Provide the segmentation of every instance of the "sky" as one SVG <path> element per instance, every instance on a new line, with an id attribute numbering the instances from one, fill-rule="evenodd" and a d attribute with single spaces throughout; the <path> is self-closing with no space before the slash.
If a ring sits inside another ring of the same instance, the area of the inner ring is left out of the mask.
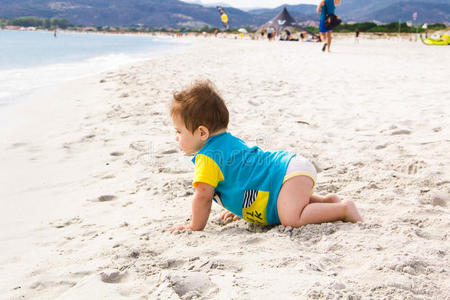
<path id="1" fill-rule="evenodd" d="M 319 0 L 299 0 L 295 1 L 289 0 L 181 0 L 187 2 L 205 4 L 227 3 L 231 6 L 238 8 L 256 8 L 254 7 L 263 8 L 272 8 L 277 7 L 284 4 L 318 4 Z"/>

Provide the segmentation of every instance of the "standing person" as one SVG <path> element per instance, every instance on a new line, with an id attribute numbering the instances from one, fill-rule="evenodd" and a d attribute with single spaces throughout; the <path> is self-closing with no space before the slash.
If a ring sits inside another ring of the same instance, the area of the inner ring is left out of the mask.
<path id="1" fill-rule="evenodd" d="M 261 38 L 264 38 L 265 33 L 265 29 L 263 25 L 261 28 Z"/>
<path id="2" fill-rule="evenodd" d="M 330 49 L 332 37 L 332 32 L 333 30 L 326 27 L 325 23 L 326 15 L 325 11 L 325 7 L 326 5 L 326 10 L 328 14 L 335 14 L 335 6 L 341 4 L 341 0 L 325 0 L 321 1 L 317 8 L 317 13 L 321 14 L 320 15 L 319 31 L 321 40 L 325 42 L 322 48 L 322 51 L 325 51 L 326 48 L 328 48 L 328 52 L 330 52 Z"/>
<path id="3" fill-rule="evenodd" d="M 271 41 L 273 37 L 273 33 L 274 31 L 272 27 L 268 27 L 267 30 L 267 36 L 269 41 Z"/>
<path id="4" fill-rule="evenodd" d="M 359 36 L 360 32 L 358 28 L 356 28 L 355 33 L 355 43 L 358 44 L 359 44 Z"/>

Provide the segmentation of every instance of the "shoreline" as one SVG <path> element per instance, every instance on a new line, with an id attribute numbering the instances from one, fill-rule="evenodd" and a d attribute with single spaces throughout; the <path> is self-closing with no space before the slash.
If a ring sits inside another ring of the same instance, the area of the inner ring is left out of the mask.
<path id="1" fill-rule="evenodd" d="M 5 171 L 0 176 L 1 226 L 0 293 L 8 298 L 123 298 L 174 299 L 196 297 L 208 299 L 257 298 L 273 299 L 343 297 L 361 298 L 449 298 L 450 285 L 446 280 L 450 268 L 448 239 L 450 179 L 449 136 L 447 66 L 438 63 L 450 55 L 444 48 L 421 47 L 407 42 L 365 41 L 355 46 L 352 39 L 337 40 L 330 54 L 320 52 L 321 44 L 277 43 L 262 41 L 199 38 L 181 52 L 175 52 L 108 72 L 58 85 L 40 95 L 41 99 L 11 108 L 8 117 L 20 119 L 21 123 L 1 133 L 0 163 Z M 344 199 L 354 200 L 367 222 L 358 224 L 336 222 L 293 229 L 281 226 L 259 227 L 240 221 L 225 224 L 218 219 L 221 207 L 214 205 L 205 231 L 170 234 L 167 228 L 185 221 L 190 217 L 193 168 L 189 158 L 178 152 L 168 109 L 172 93 L 201 78 L 213 80 L 231 112 L 229 131 L 250 144 L 255 142 L 266 151 L 285 150 L 301 154 L 314 162 L 319 169 L 317 194 L 337 193 Z"/>
<path id="2" fill-rule="evenodd" d="M 90 76 L 104 72 L 116 70 L 122 67 L 138 63 L 138 62 L 156 58 L 177 51 L 182 51 L 182 49 L 190 46 L 188 41 L 168 40 L 172 45 L 156 45 L 156 49 L 146 49 L 136 53 L 121 52 L 112 54 L 102 54 L 87 58 L 82 58 L 76 61 L 71 61 L 57 62 L 35 65 L 28 67 L 9 67 L 0 71 L 2 82 L 2 92 L 0 104 L 0 110 L 9 105 L 14 105 L 17 99 L 22 99 L 19 101 L 26 101 L 35 97 L 36 91 L 46 89 L 53 85 Z"/>

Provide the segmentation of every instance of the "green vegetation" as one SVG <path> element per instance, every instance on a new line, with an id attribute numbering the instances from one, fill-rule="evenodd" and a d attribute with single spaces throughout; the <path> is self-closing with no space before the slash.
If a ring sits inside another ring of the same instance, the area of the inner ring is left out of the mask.
<path id="1" fill-rule="evenodd" d="M 409 28 L 406 23 L 393 22 L 388 24 L 378 24 L 371 22 L 363 22 L 365 23 L 342 24 L 335 29 L 335 32 L 340 32 L 344 33 L 353 32 L 358 28 L 360 32 L 377 33 L 396 33 L 400 31 L 402 33 L 413 33 L 417 32 L 422 33 L 426 31 L 422 28 L 422 24 L 416 24 Z M 6 19 L 0 18 L 0 27 L 11 25 L 14 26 L 33 27 L 50 30 L 58 28 L 73 30 L 82 29 L 68 23 L 67 19 L 61 18 L 48 18 L 26 17 L 18 17 L 20 18 Z M 89 31 L 108 32 L 156 32 L 154 31 L 173 33 L 181 32 L 208 33 L 213 33 L 217 30 L 222 32 L 224 28 L 217 28 L 206 25 L 200 28 L 162 28 L 150 28 L 137 25 L 133 25 L 128 27 L 117 27 L 101 26 L 89 27 L 85 30 Z M 428 25 L 428 31 L 433 31 L 446 29 L 446 25 L 439 23 Z M 256 27 L 246 26 L 245 29 L 250 33 L 255 32 Z M 318 34 L 318 28 L 308 26 L 306 29 Z M 231 28 L 228 32 L 233 33 L 237 33 L 238 28 Z"/>
<path id="2" fill-rule="evenodd" d="M 70 25 L 66 19 L 62 18 L 48 18 L 26 17 L 18 17 L 20 18 L 6 19 L 0 19 L 0 23 L 1 27 L 10 25 L 13 26 L 31 27 L 35 27 L 41 29 L 57 29 L 55 28 L 67 29 Z"/>
<path id="3" fill-rule="evenodd" d="M 422 28 L 422 24 L 415 24 L 411 27 L 407 27 L 407 23 L 403 23 L 393 22 L 388 24 L 384 24 L 378 25 L 374 23 L 370 22 L 364 22 L 366 23 L 344 24 L 341 25 L 336 28 L 335 32 L 354 32 L 358 28 L 360 32 L 383 33 L 395 33 L 400 31 L 402 33 L 413 33 L 417 32 L 422 33 L 426 31 L 426 30 Z M 444 29 L 447 27 L 443 24 L 437 23 L 435 24 L 428 25 L 428 30 L 432 31 Z"/>
<path id="4" fill-rule="evenodd" d="M 346 33 L 355 32 L 358 28 L 360 32 L 377 33 L 399 33 L 399 22 L 394 22 L 387 24 L 382 24 L 378 25 L 372 22 L 363 22 L 365 23 L 343 24 L 340 25 L 333 31 L 336 32 Z M 406 23 L 400 23 L 400 33 L 414 33 L 418 32 L 423 34 L 426 30 L 422 28 L 423 24 L 415 24 L 414 23 L 412 27 L 408 27 Z M 445 29 L 447 28 L 445 24 L 436 23 L 434 24 L 428 25 L 428 31 L 435 31 Z M 318 34 L 320 30 L 316 27 L 307 26 L 306 29 L 310 31 Z"/>

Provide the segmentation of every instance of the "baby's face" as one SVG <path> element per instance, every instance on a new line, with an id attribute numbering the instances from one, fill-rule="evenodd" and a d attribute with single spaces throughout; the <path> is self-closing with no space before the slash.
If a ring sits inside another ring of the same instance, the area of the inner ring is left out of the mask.
<path id="1" fill-rule="evenodd" d="M 184 153 L 189 154 L 194 154 L 198 152 L 203 146 L 205 142 L 200 136 L 200 132 L 198 129 L 193 133 L 185 127 L 184 122 L 179 114 L 177 114 L 171 117 L 176 131 L 176 140 L 178 143 L 180 148 Z"/>

